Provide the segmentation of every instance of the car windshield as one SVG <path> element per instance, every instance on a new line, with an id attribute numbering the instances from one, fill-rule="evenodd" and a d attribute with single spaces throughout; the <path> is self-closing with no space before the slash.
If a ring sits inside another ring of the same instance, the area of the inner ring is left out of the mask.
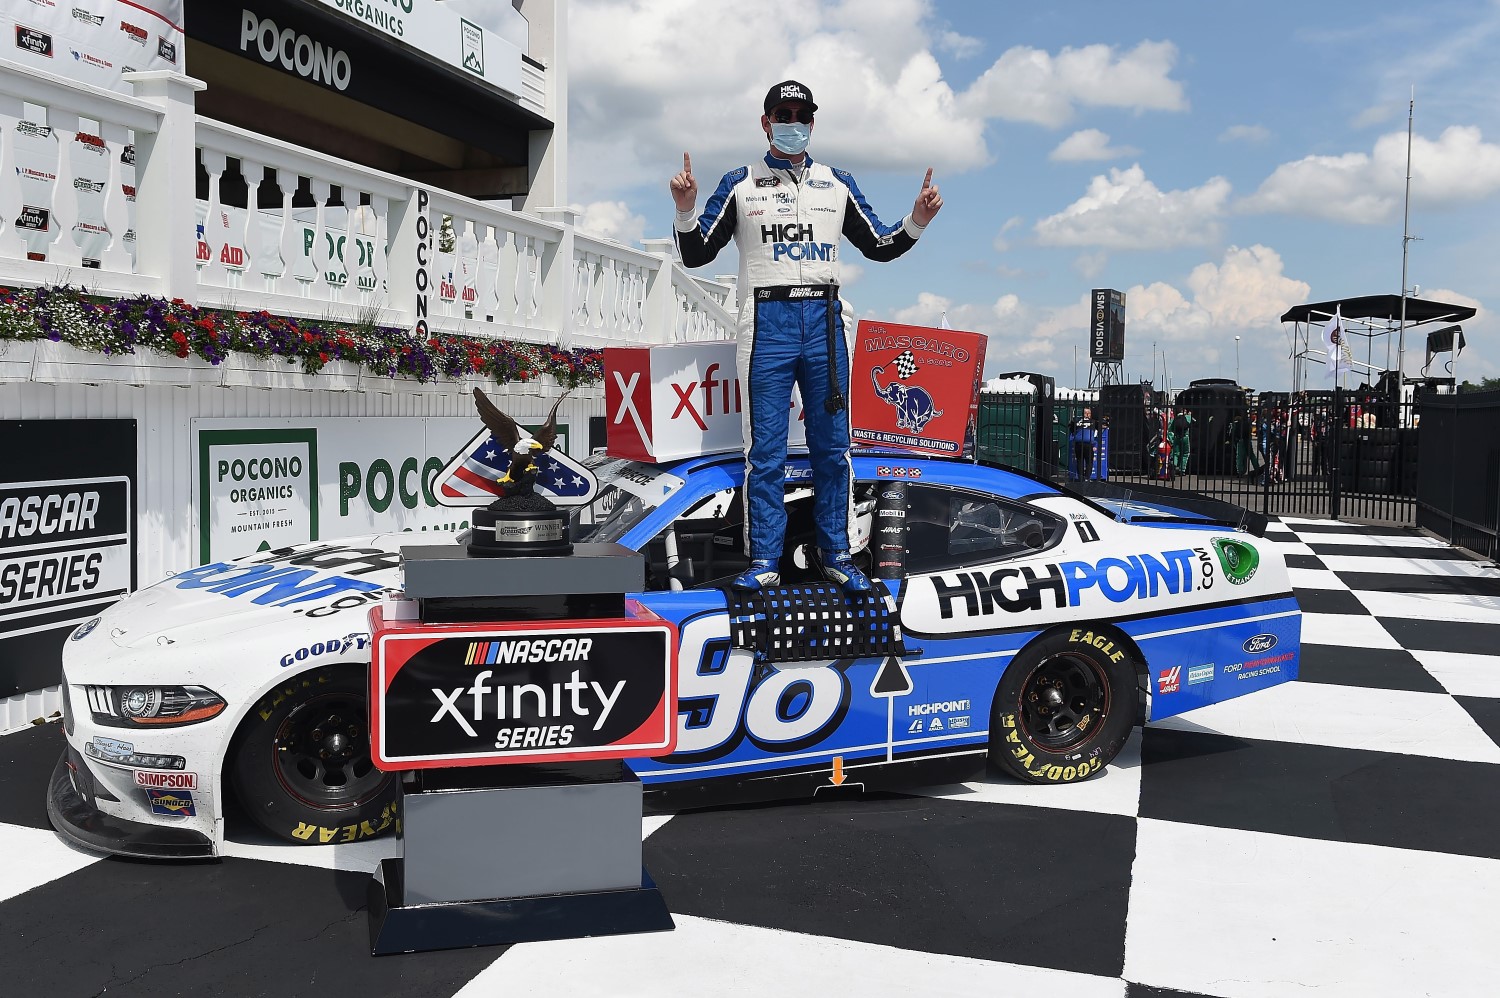
<path id="1" fill-rule="evenodd" d="M 582 463 L 593 471 L 599 482 L 599 495 L 590 506 L 573 509 L 569 518 L 570 539 L 574 542 L 616 542 L 685 484 L 683 480 L 652 465 L 611 457 L 603 453 L 588 456 Z"/>

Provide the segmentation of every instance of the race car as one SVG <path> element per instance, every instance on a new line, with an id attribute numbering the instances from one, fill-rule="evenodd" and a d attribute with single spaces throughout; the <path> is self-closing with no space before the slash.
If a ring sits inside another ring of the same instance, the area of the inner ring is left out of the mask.
<path id="1" fill-rule="evenodd" d="M 598 499 L 571 516 L 573 541 L 622 543 L 645 559 L 646 590 L 630 598 L 678 628 L 678 739 L 671 755 L 629 761 L 657 807 L 879 790 L 977 778 L 989 765 L 1022 781 L 1057 785 L 1095 777 L 1116 757 L 1133 726 L 1288 682 L 1297 676 L 1302 622 L 1282 556 L 1261 534 L 1265 521 L 1223 503 L 1137 488 L 1127 495 L 1091 496 L 1003 466 L 913 455 L 856 453 L 855 547 L 878 584 L 884 619 L 899 629 L 901 652 L 859 658 L 774 660 L 734 637 L 731 579 L 745 567 L 739 454 L 698 457 L 661 465 L 597 456 L 586 461 L 600 480 Z M 145 858 L 216 856 L 231 814 L 242 814 L 287 843 L 350 843 L 399 828 L 399 775 L 372 766 L 367 698 L 371 607 L 401 595 L 400 549 L 412 536 L 398 533 L 305 544 L 185 570 L 129 597 L 77 628 L 64 647 L 64 752 L 49 782 L 49 814 L 59 832 L 88 847 Z M 817 582 L 808 459 L 793 455 L 784 469 L 788 520 L 783 586 Z"/>

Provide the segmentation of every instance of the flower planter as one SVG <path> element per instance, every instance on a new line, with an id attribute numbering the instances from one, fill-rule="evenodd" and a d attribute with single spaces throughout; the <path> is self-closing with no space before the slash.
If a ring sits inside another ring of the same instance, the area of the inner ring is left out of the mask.
<path id="1" fill-rule="evenodd" d="M 143 349 L 133 354 L 107 355 L 48 340 L 36 340 L 31 380 L 50 383 L 122 383 L 138 385 L 168 385 L 189 386 L 223 383 L 221 368 L 195 356 L 180 358 Z"/>
<path id="2" fill-rule="evenodd" d="M 36 341 L 0 339 L 0 381 L 25 381 L 30 380 L 35 352 Z"/>
<path id="3" fill-rule="evenodd" d="M 300 361 L 289 363 L 281 356 L 263 359 L 250 354 L 230 354 L 223 363 L 223 384 L 228 386 L 333 391 L 355 391 L 360 389 L 360 366 L 353 361 L 333 361 L 326 364 L 316 374 L 308 374 L 303 371 Z"/>

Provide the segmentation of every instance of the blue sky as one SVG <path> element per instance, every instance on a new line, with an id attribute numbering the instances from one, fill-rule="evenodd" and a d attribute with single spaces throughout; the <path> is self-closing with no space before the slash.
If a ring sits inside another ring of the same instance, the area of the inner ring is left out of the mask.
<path id="1" fill-rule="evenodd" d="M 908 211 L 928 164 L 946 205 L 914 251 L 888 265 L 846 256 L 845 295 L 860 316 L 935 325 L 945 310 L 952 325 L 990 335 L 988 371 L 1025 369 L 1054 375 L 1063 386 L 1087 382 L 1084 298 L 1093 286 L 1128 292 L 1125 374 L 1184 387 L 1195 377 L 1235 377 L 1237 335 L 1241 383 L 1266 390 L 1290 385 L 1289 330 L 1277 318 L 1290 304 L 1400 291 L 1408 99 L 1416 101 L 1408 287 L 1420 284 L 1422 297 L 1474 305 L 1459 377 L 1500 376 L 1500 325 L 1488 311 L 1500 298 L 1500 119 L 1500 0 L 1406 4 L 1379 2 L 989 2 L 950 0 L 808 0 L 796 5 L 733 4 L 716 0 L 573 0 L 570 22 L 570 198 L 585 209 L 585 226 L 626 243 L 671 232 L 668 180 L 690 150 L 704 200 L 722 173 L 765 151 L 757 119 L 766 87 L 790 76 L 810 86 L 821 105 L 810 148 L 814 157 L 853 171 L 878 214 L 892 222 Z M 1406 373 L 1420 373 L 1423 336 L 1408 334 Z M 705 271 L 732 274 L 738 265 L 730 252 Z M 1384 368 L 1387 340 L 1380 338 L 1371 360 Z M 1308 387 L 1328 385 L 1315 367 Z"/>

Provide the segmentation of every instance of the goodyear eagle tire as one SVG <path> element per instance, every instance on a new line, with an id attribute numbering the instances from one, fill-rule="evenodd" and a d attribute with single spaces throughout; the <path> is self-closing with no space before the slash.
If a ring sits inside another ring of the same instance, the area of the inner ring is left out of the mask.
<path id="1" fill-rule="evenodd" d="M 989 755 L 995 765 L 1025 782 L 1045 784 L 1074 783 L 1097 774 L 1119 753 L 1135 722 L 1136 658 L 1116 632 L 1080 627 L 1057 631 L 1037 639 L 1018 654 L 1002 676 L 993 705 Z"/>
<path id="2" fill-rule="evenodd" d="M 241 805 L 255 822 L 272 835 L 296 844 L 347 843 L 399 830 L 398 802 L 399 784 L 396 775 L 375 769 L 370 757 L 367 683 L 363 667 L 334 667 L 310 671 L 288 679 L 267 694 L 252 708 L 242 725 L 227 767 L 229 780 Z"/>

